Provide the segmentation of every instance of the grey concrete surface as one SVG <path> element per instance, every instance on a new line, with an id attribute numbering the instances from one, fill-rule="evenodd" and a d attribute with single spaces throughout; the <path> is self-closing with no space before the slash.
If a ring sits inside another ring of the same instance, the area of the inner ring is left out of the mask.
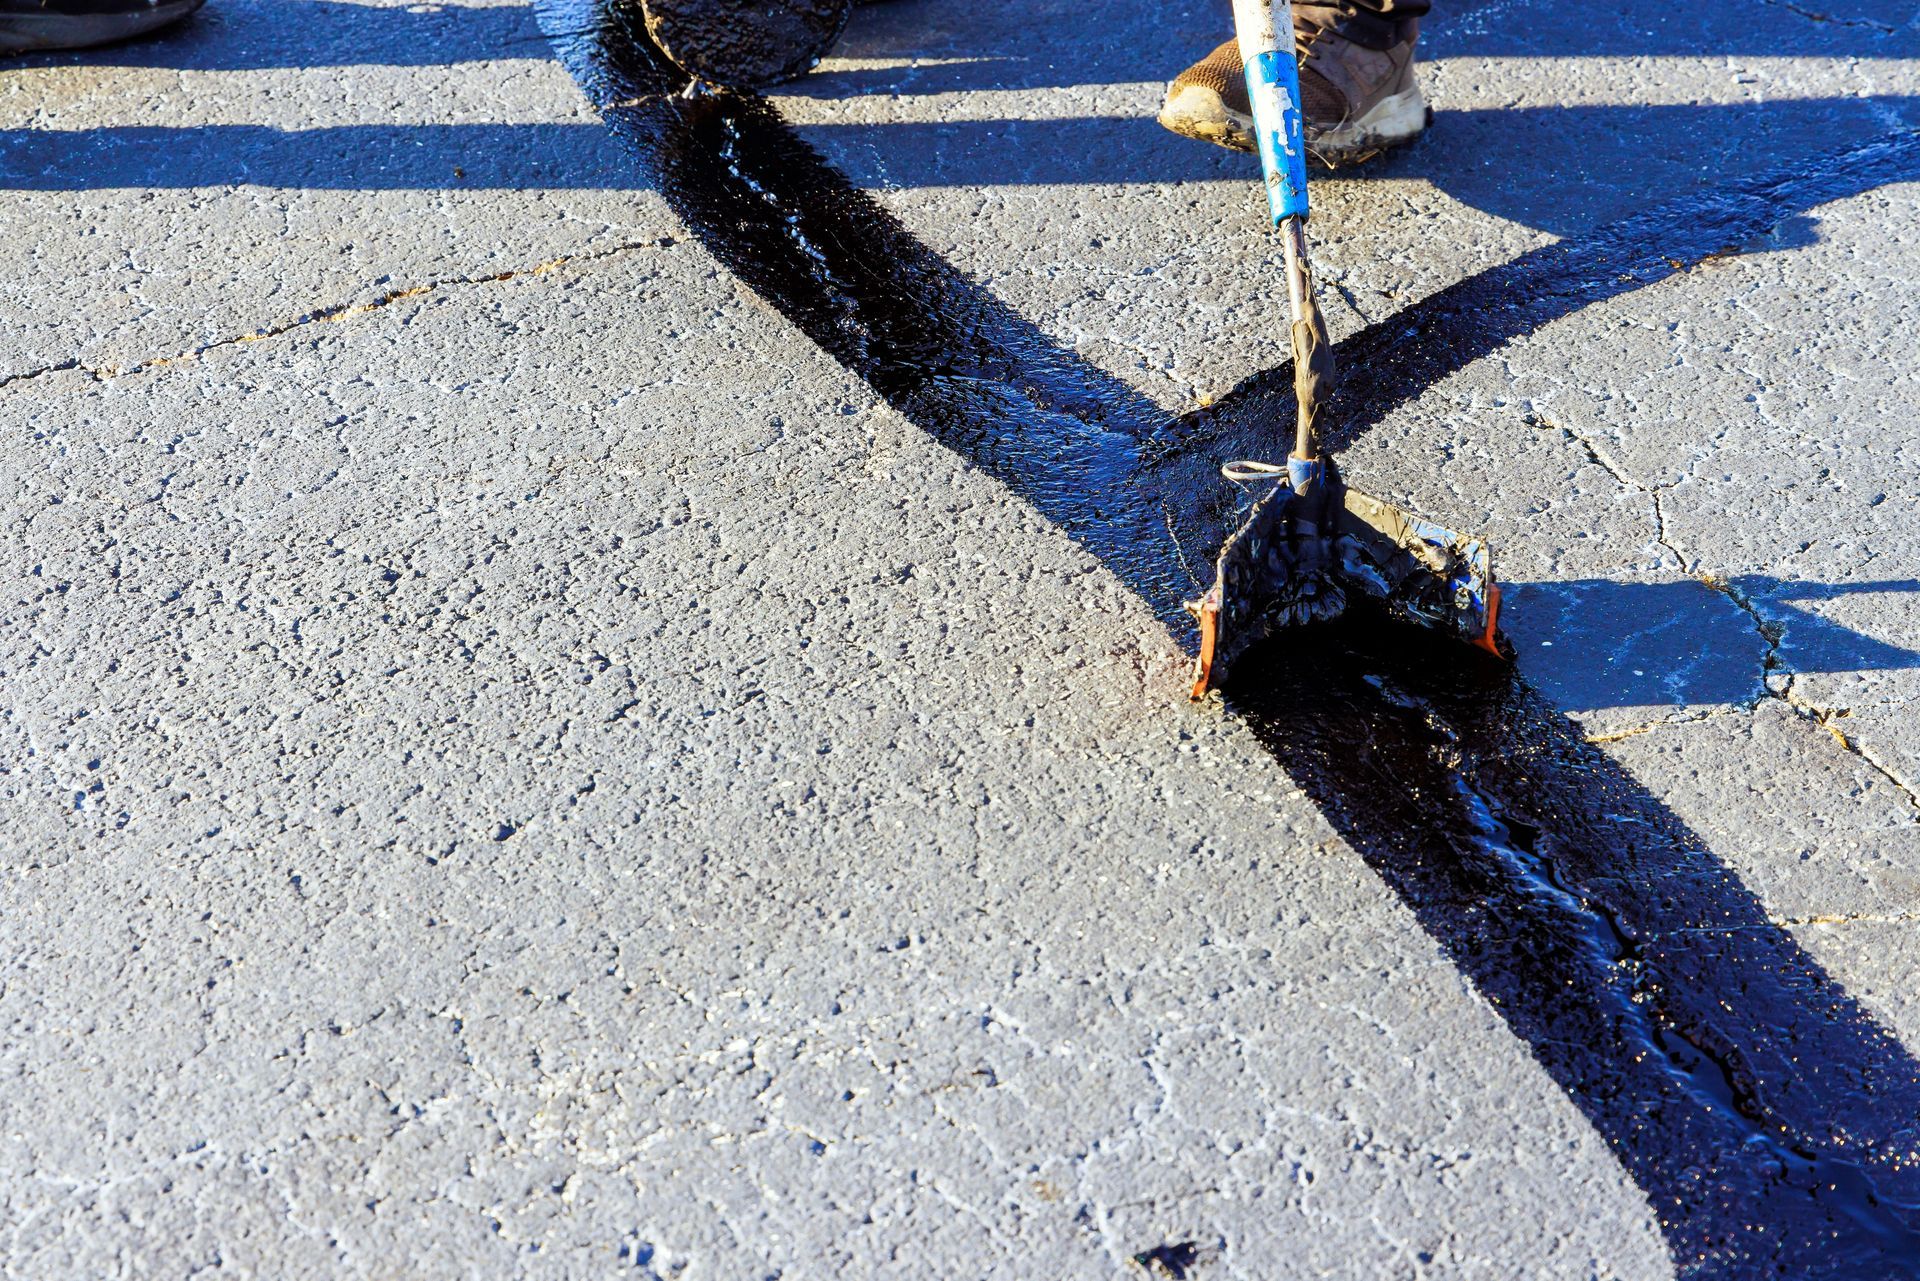
<path id="1" fill-rule="evenodd" d="M 627 170 L 523 7 L 218 0 L 166 40 L 0 70 L 1 459 L 6 590 L 0 625 L 0 1267 L 6 1276 L 1143 1276 L 1135 1253 L 1196 1241 L 1199 1277 L 1670 1277 L 1673 1269 L 1644 1195 L 1529 1052 L 1237 720 L 1185 702 L 1175 641 L 1108 569 L 988 477 L 939 447 L 724 272 Z M 1910 973 L 1920 919 L 1920 589 L 1916 185 L 1898 185 L 1804 211 L 1741 253 L 1579 311 L 1440 382 L 1353 447 L 1349 472 L 1498 541 L 1527 675 L 1696 831 L 1849 991 L 1920 1051 Z M 1279 359 L 1281 295 L 1246 162 L 1157 132 L 1159 84 L 1225 29 L 1207 4 L 943 6 L 908 0 L 859 12 L 837 58 L 775 100 L 817 146 L 938 252 L 1062 344 L 1177 414 Z M 1902 4 L 1586 7 L 1511 0 L 1437 13 L 1424 77 L 1441 117 L 1405 156 L 1317 183 L 1315 233 L 1340 336 L 1536 246 L 1583 235 L 1647 201 L 1920 123 L 1920 32 Z"/>

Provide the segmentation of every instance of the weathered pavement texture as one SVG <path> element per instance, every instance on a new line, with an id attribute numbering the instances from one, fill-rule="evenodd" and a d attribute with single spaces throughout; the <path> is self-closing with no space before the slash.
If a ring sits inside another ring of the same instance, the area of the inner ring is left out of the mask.
<path id="1" fill-rule="evenodd" d="M 215 0 L 167 39 L 0 70 L 5 597 L 0 618 L 0 1266 L 8 1276 L 1127 1276 L 1155 1246 L 1195 1243 L 1195 1277 L 1670 1277 L 1674 1269 L 1645 1195 L 1529 1051 L 1231 712 L 1186 706 L 1175 639 L 1109 568 L 994 479 L 942 448 L 720 267 L 609 137 L 523 6 Z M 1846 991 L 1919 1052 L 1920 590 L 1919 182 L 1881 186 L 1790 214 L 1739 252 L 1580 309 L 1439 381 L 1352 446 L 1348 474 L 1497 541 L 1523 672 L 1689 825 Z M 898 4 L 860 11 L 835 60 L 774 100 L 807 139 L 932 249 L 1041 331 L 1173 417 L 1280 360 L 1282 298 L 1247 161 L 1162 135 L 1150 121 L 1163 80 L 1225 33 L 1224 10 L 1200 3 Z M 1499 0 L 1443 8 L 1427 29 L 1434 132 L 1406 155 L 1316 183 L 1315 244 L 1341 338 L 1472 275 L 1667 199 L 1920 125 L 1920 29 L 1908 4 L 1585 5 Z"/>

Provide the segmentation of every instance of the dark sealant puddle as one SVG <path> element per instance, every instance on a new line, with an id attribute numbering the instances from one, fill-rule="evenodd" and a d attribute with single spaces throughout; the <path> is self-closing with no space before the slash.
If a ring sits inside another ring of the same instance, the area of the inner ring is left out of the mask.
<path id="1" fill-rule="evenodd" d="M 1278 638 L 1239 665 L 1230 704 L 1347 841 L 1396 892 L 1592 1124 L 1648 1197 L 1682 1277 L 1920 1278 L 1920 1065 L 1799 947 L 1703 841 L 1514 673 L 1460 649 L 1452 662 L 1359 615 Z M 1281 455 L 1291 434 L 1291 368 L 1259 373 L 1211 409 L 1173 421 L 1138 394 L 1071 355 L 926 248 L 751 96 L 678 96 L 683 80 L 647 46 L 637 21 L 578 0 L 543 0 L 536 9 L 562 60 L 666 200 L 716 258 L 926 432 L 989 472 L 1093 552 L 1184 636 L 1180 597 L 1193 586 L 1170 532 L 1216 541 L 1227 494 L 1213 467 L 1219 457 Z M 1630 218 L 1462 281 L 1339 344 L 1343 368 L 1368 372 L 1344 390 L 1332 438 L 1343 443 L 1446 374 L 1560 316 L 1738 248 L 1803 209 L 1920 174 L 1920 137 L 1907 133 Z"/>

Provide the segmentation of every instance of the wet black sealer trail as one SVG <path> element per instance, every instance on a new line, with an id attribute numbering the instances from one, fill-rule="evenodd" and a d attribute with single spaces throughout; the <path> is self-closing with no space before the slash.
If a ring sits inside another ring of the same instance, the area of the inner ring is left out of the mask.
<path id="1" fill-rule="evenodd" d="M 1603 1137 L 1648 1198 L 1683 1278 L 1920 1276 L 1920 1065 L 1796 944 L 1701 839 L 1506 667 L 1436 664 L 1368 618 L 1283 635 L 1239 667 L 1233 707 L 1350 844 L 1398 894 Z M 676 212 L 721 262 L 926 432 L 999 479 L 1098 556 L 1174 627 L 1190 583 L 1169 528 L 1219 536 L 1213 519 L 1225 501 L 1211 462 L 1291 437 L 1291 368 L 1258 374 L 1210 410 L 1178 420 L 1058 346 L 926 248 L 815 154 L 760 99 L 677 95 L 683 82 L 627 21 L 577 0 L 547 0 L 536 9 L 561 58 Z M 1331 439 L 1341 444 L 1444 375 L 1560 316 L 1737 248 L 1797 212 L 1890 182 L 1920 178 L 1920 138 L 1903 135 L 1626 220 L 1470 278 L 1339 344 L 1343 366 L 1369 375 L 1345 389 Z"/>
<path id="2" fill-rule="evenodd" d="M 1499 664 L 1469 655 L 1453 670 L 1405 660 L 1405 644 L 1371 620 L 1353 617 L 1331 627 L 1282 637 L 1241 669 L 1241 714 L 1337 829 L 1401 897 L 1593 1123 L 1649 1197 L 1684 1277 L 1867 1277 L 1913 1276 L 1920 1251 L 1914 1061 L 1805 954 L 1693 832 Z"/>

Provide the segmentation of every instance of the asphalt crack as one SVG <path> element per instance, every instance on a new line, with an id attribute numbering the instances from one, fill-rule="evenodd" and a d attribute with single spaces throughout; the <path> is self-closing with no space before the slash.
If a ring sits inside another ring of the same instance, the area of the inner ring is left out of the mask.
<path id="1" fill-rule="evenodd" d="M 1794 688 L 1798 673 L 1782 669 L 1779 650 L 1786 633 L 1786 625 L 1766 619 L 1751 595 L 1729 582 L 1707 575 L 1696 575 L 1704 585 L 1724 596 L 1751 618 L 1756 629 L 1769 644 L 1762 660 L 1762 691 L 1749 706 L 1750 711 L 1768 699 L 1777 700 L 1805 719 L 1825 729 L 1840 747 L 1863 762 L 1903 794 L 1913 809 L 1920 813 L 1920 788 L 1906 779 L 1862 744 L 1851 738 L 1834 722 L 1848 716 L 1848 709 L 1826 707 L 1795 697 Z"/>
<path id="2" fill-rule="evenodd" d="M 1853 1159 L 1909 1181 L 1908 1170 L 1876 1145 L 1882 1112 L 1909 1114 L 1910 1060 L 1779 930 L 1728 944 L 1729 931 L 1761 918 L 1759 904 L 1696 835 L 1620 767 L 1567 735 L 1563 713 L 1514 678 L 1491 678 L 1486 688 L 1410 660 L 1393 639 L 1354 620 L 1329 643 L 1276 647 L 1273 682 L 1251 682 L 1236 712 L 1343 841 L 1382 877 L 1594 1125 L 1654 1206 L 1675 1259 L 1783 1260 L 1786 1271 L 1839 1254 L 1895 1263 L 1917 1257 L 1904 1217 Z M 763 101 L 715 101 L 625 114 L 609 121 L 668 204 L 725 267 L 925 432 L 1035 507 L 1166 615 L 1179 570 L 1151 503 L 1142 472 L 1267 445 L 1290 413 L 1291 377 L 1285 365 L 1253 377 L 1214 409 L 1161 428 L 1156 408 L 1085 366 L 932 253 L 790 133 Z M 1657 243 L 1686 263 L 1748 240 L 1759 220 L 1910 167 L 1906 136 L 1622 222 L 1591 241 L 1551 247 L 1454 287 L 1343 342 L 1356 367 L 1382 366 L 1338 443 L 1345 443 L 1450 373 L 1563 315 L 1673 273 L 1644 249 Z M 673 75 L 612 24 L 601 41 L 555 41 L 561 57 L 592 97 L 616 97 Z M 1173 1235 L 1121 1245 L 1112 1204 L 1097 1194 L 1083 1201 L 1073 1223 L 1122 1271 L 1142 1246 L 1187 1244 Z M 1607 960 L 1678 926 L 1716 930 L 1707 946 L 1659 951 L 1640 974 Z M 1402 670 L 1444 704 L 1401 702 L 1368 677 Z M 556 29 L 577 26 L 572 0 L 542 0 L 535 12 Z M 1466 773 L 1486 776 L 1483 792 L 1451 781 Z M 1887 1094 L 1844 1088 L 1859 1079 Z"/>
<path id="3" fill-rule="evenodd" d="M 525 277 L 545 275 L 567 267 L 604 260 L 638 250 L 670 248 L 677 243 L 673 236 L 664 235 L 647 240 L 629 241 L 604 248 L 556 256 L 530 266 L 496 272 L 445 277 L 387 291 L 365 302 L 336 304 L 311 310 L 290 320 L 240 334 L 223 337 L 172 355 L 150 357 L 119 365 L 88 365 L 75 358 L 0 377 L 0 388 L 60 373 L 81 372 L 96 381 L 132 376 L 175 365 L 190 363 L 209 353 L 237 345 L 270 340 L 312 325 L 348 321 L 405 301 L 451 289 L 497 284 Z"/>
<path id="4" fill-rule="evenodd" d="M 1193 583 L 1196 590 L 1205 591 L 1206 584 L 1189 560 L 1171 510 L 1163 500 L 1160 505 L 1166 529 L 1181 569 Z"/>
<path id="5" fill-rule="evenodd" d="M 1780 701 L 1801 717 L 1823 728 L 1843 750 L 1853 755 L 1898 789 L 1916 811 L 1920 811 L 1920 789 L 1834 723 L 1848 715 L 1846 708 L 1825 707 L 1795 696 L 1796 673 L 1784 667 L 1780 653 L 1787 625 L 1767 618 L 1752 595 L 1725 579 L 1694 568 L 1695 561 L 1670 539 L 1663 495 L 1672 485 L 1648 485 L 1635 477 L 1583 433 L 1534 411 L 1528 412 L 1522 421 L 1537 429 L 1557 431 L 1580 448 L 1586 457 L 1624 488 L 1647 495 L 1651 503 L 1656 542 L 1674 556 L 1681 571 L 1723 597 L 1747 615 L 1767 645 L 1760 662 L 1759 689 L 1742 710 L 1752 712 L 1769 699 Z M 1674 717 L 1586 738 L 1595 745 L 1619 741 L 1660 728 L 1710 719 L 1713 713 Z"/>
<path id="6" fill-rule="evenodd" d="M 1590 744 L 1601 745 L 1625 740 L 1663 729 L 1679 726 L 1696 724 L 1737 714 L 1750 709 L 1716 709 L 1689 714 L 1683 713 L 1627 727 L 1595 734 L 1583 735 L 1583 741 Z"/>
<path id="7" fill-rule="evenodd" d="M 1680 568 L 1686 572 L 1689 558 L 1669 539 L 1662 495 L 1671 485 L 1649 486 L 1627 472 L 1625 468 L 1602 451 L 1597 444 L 1575 428 L 1548 418 L 1536 410 L 1531 410 L 1522 417 L 1524 423 L 1537 429 L 1558 431 L 1579 446 L 1590 461 L 1599 467 L 1624 488 L 1647 495 L 1650 501 L 1655 528 L 1655 541 L 1673 555 Z"/>
<path id="8" fill-rule="evenodd" d="M 1802 927 L 1850 924 L 1908 924 L 1920 922 L 1920 912 L 1889 914 L 1861 913 L 1819 914 L 1796 917 L 1775 917 L 1770 919 L 1770 923 L 1782 927 Z"/>
<path id="9" fill-rule="evenodd" d="M 1762 0 L 1767 6 L 1784 10 L 1815 23 L 1875 31 L 1884 36 L 1889 36 L 1901 29 L 1893 25 L 1866 18 L 1846 18 L 1804 7 L 1787 0 Z"/>

